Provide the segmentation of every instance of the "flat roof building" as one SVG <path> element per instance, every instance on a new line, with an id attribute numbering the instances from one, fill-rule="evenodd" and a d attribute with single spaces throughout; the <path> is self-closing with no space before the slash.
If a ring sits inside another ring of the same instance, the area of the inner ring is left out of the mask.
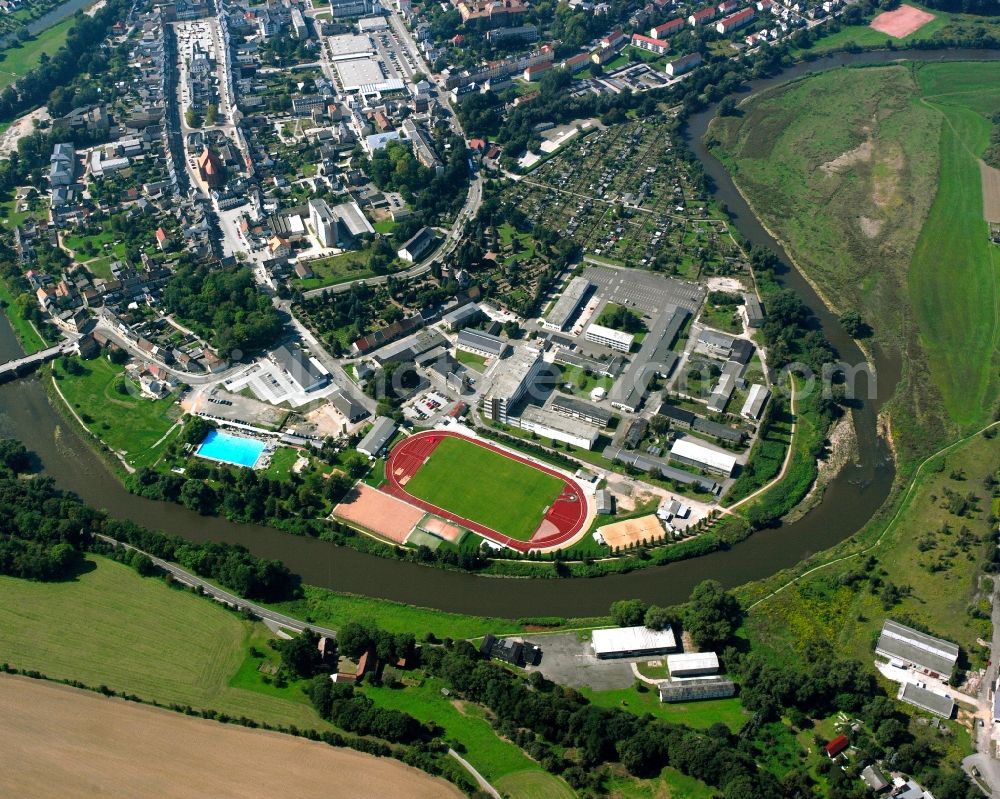
<path id="1" fill-rule="evenodd" d="M 705 652 L 703 653 L 688 653 L 672 654 L 667 656 L 667 666 L 671 678 L 711 675 L 716 674 L 720 667 L 718 657 L 715 652 Z"/>
<path id="2" fill-rule="evenodd" d="M 394 421 L 387 417 L 377 417 L 374 421 L 372 428 L 356 447 L 359 452 L 373 458 L 378 456 L 396 434 L 397 427 Z"/>
<path id="3" fill-rule="evenodd" d="M 951 697 L 936 693 L 910 682 L 905 682 L 901 687 L 898 694 L 898 699 L 945 719 L 950 719 L 954 711 L 955 702 Z"/>
<path id="4" fill-rule="evenodd" d="M 737 463 L 736 458 L 703 445 L 687 439 L 679 439 L 674 442 L 670 452 L 671 458 L 682 463 L 698 467 L 730 477 L 735 469 Z"/>
<path id="5" fill-rule="evenodd" d="M 605 427 L 610 423 L 612 416 L 611 412 L 592 403 L 577 398 L 562 394 L 557 394 L 553 400 L 551 407 L 555 412 L 571 418 L 576 418 L 601 428 Z"/>
<path id="6" fill-rule="evenodd" d="M 494 375 L 492 384 L 484 399 L 484 412 L 495 421 L 506 424 L 513 408 L 525 395 L 544 367 L 541 350 L 525 346 L 515 350 L 513 355 L 499 364 Z"/>
<path id="7" fill-rule="evenodd" d="M 565 290 L 556 302 L 543 322 L 543 327 L 548 330 L 557 331 L 564 331 L 579 308 L 584 298 L 594 285 L 582 276 L 576 276 L 571 279 Z"/>
<path id="8" fill-rule="evenodd" d="M 956 644 L 934 637 L 888 619 L 884 623 L 879 640 L 876 645 L 876 654 L 886 658 L 891 662 L 895 661 L 928 673 L 938 675 L 946 679 L 950 676 L 958 660 L 959 648 Z"/>
<path id="9" fill-rule="evenodd" d="M 518 417 L 508 417 L 510 424 L 535 433 L 542 438 L 549 438 L 588 450 L 592 449 L 599 437 L 600 429 L 586 422 L 564 416 L 529 404 L 523 409 Z"/>
<path id="10" fill-rule="evenodd" d="M 499 337 L 479 330 L 464 328 L 459 332 L 456 343 L 457 349 L 467 351 L 485 357 L 501 357 L 508 351 L 508 344 Z"/>
<path id="11" fill-rule="evenodd" d="M 592 647 L 596 656 L 601 659 L 624 657 L 635 657 L 647 655 L 665 654 L 677 649 L 677 641 L 672 628 L 658 631 L 641 626 L 593 630 L 592 635 Z"/>
<path id="12" fill-rule="evenodd" d="M 587 329 L 584 336 L 585 340 L 615 349 L 624 352 L 629 352 L 635 339 L 634 335 L 598 324 L 593 322 Z"/>

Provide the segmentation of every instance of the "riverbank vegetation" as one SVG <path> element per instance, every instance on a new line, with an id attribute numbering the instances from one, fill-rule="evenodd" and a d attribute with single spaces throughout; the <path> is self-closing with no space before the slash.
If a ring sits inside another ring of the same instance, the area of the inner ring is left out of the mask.
<path id="1" fill-rule="evenodd" d="M 977 157 L 986 148 L 987 115 L 1000 101 L 995 91 L 1000 72 L 994 62 L 909 65 L 830 71 L 760 93 L 741 104 L 738 115 L 717 118 L 710 130 L 711 143 L 763 220 L 787 244 L 797 263 L 838 309 L 856 309 L 872 327 L 876 343 L 903 364 L 903 374 L 891 407 L 894 437 L 904 470 L 962 429 L 982 423 L 996 406 L 996 326 L 992 305 L 981 300 L 993 294 L 996 282 L 983 219 Z M 939 103 L 934 96 L 959 79 L 966 90 Z"/>
<path id="2" fill-rule="evenodd" d="M 863 553 L 837 562 L 802 579 L 752 609 L 745 627 L 750 639 L 776 656 L 802 651 L 814 641 L 828 641 L 847 656 L 869 659 L 873 637 L 887 615 L 958 643 L 963 650 L 962 668 L 981 667 L 990 654 L 976 640 L 990 637 L 989 604 L 993 574 L 1000 572 L 996 557 L 995 534 L 1000 480 L 1000 440 L 995 427 L 928 461 L 917 474 L 912 489 L 891 506 L 900 508 L 892 516 L 875 519 L 857 536 L 834 549 L 787 572 L 747 586 L 740 594 L 749 605 L 798 573 L 852 552 Z"/>

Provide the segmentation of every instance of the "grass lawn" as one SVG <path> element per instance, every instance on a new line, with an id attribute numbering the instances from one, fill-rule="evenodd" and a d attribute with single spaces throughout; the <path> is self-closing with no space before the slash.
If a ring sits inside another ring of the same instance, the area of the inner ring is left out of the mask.
<path id="1" fill-rule="evenodd" d="M 511 773 L 493 781 L 493 785 L 502 795 L 511 799 L 574 799 L 577 795 L 564 781 L 542 770 L 529 770 L 520 772 Z"/>
<path id="2" fill-rule="evenodd" d="M 978 637 L 989 638 L 988 606 L 984 606 L 980 578 L 990 550 L 993 492 L 984 489 L 985 480 L 996 477 L 1000 454 L 1000 435 L 991 439 L 979 435 L 928 463 L 917 475 L 915 484 L 895 522 L 871 553 L 833 564 L 793 584 L 752 611 L 745 622 L 747 636 L 761 652 L 772 652 L 776 658 L 788 658 L 811 641 L 828 641 L 844 655 L 866 662 L 871 660 L 875 636 L 885 617 L 912 622 L 962 646 L 974 667 L 984 665 L 989 653 L 975 643 Z M 912 588 L 896 601 L 884 601 L 884 584 Z M 986 609 L 986 618 L 974 618 L 969 608 Z M 885 520 L 868 532 L 872 536 L 885 526 Z M 757 584 L 753 591 L 769 591 L 768 585 Z"/>
<path id="3" fill-rule="evenodd" d="M 69 30 L 75 24 L 72 16 L 47 29 L 31 39 L 17 46 L 8 47 L 0 53 L 0 89 L 6 88 L 39 64 L 42 54 L 52 56 L 65 43 Z"/>
<path id="4" fill-rule="evenodd" d="M 351 620 L 370 620 L 383 629 L 393 632 L 411 632 L 421 641 L 429 632 L 442 639 L 448 637 L 455 639 L 477 638 L 489 633 L 504 634 L 524 631 L 529 620 L 517 620 L 464 615 L 408 605 L 375 598 L 340 593 L 306 584 L 303 599 L 271 605 L 274 609 L 319 625 L 336 629 Z M 563 620 L 545 619 L 546 624 L 552 623 L 554 629 L 563 626 L 583 627 L 592 626 L 601 620 L 577 619 Z"/>
<path id="5" fill-rule="evenodd" d="M 883 48 L 890 40 L 895 47 L 902 48 L 918 42 L 936 39 L 968 40 L 981 32 L 994 35 L 1000 34 L 1000 24 L 995 17 L 943 12 L 914 2 L 906 3 L 936 15 L 934 19 L 908 36 L 896 38 L 875 30 L 868 24 L 843 26 L 840 30 L 822 38 L 806 50 L 793 50 L 794 54 L 800 56 L 810 53 L 820 54 L 853 46 L 864 48 Z M 826 30 L 827 26 L 820 26 L 819 32 Z"/>
<path id="6" fill-rule="evenodd" d="M 713 799 L 719 795 L 717 791 L 696 779 L 685 775 L 673 768 L 667 767 L 656 778 L 639 780 L 615 775 L 608 780 L 607 785 L 608 795 L 617 799 Z"/>
<path id="7" fill-rule="evenodd" d="M 305 279 L 294 279 L 294 285 L 304 291 L 313 289 L 326 287 L 354 280 L 372 277 L 375 273 L 368 268 L 369 258 L 369 253 L 362 251 L 351 251 L 325 259 L 312 260 L 307 264 L 315 276 Z"/>
<path id="8" fill-rule="evenodd" d="M 458 349 L 456 352 L 456 360 L 478 372 L 482 372 L 485 370 L 486 358 L 477 354 Z"/>
<path id="9" fill-rule="evenodd" d="M 90 361 L 77 360 L 84 371 L 82 375 L 69 375 L 59 360 L 53 362 L 52 370 L 57 379 L 56 384 L 68 403 L 91 431 L 133 466 L 152 464 L 158 456 L 159 448 L 153 448 L 175 423 L 180 414 L 171 397 L 155 400 L 141 397 L 136 386 L 130 386 L 126 393 L 120 393 L 117 388 L 125 379 L 123 368 L 113 365 L 104 356 Z"/>
<path id="10" fill-rule="evenodd" d="M 541 521 L 544 510 L 558 497 L 563 487 L 563 482 L 557 478 L 491 450 L 461 438 L 447 437 L 440 442 L 427 461 L 408 482 L 405 489 L 412 495 L 521 541 L 529 541 Z"/>
<path id="11" fill-rule="evenodd" d="M 391 235 L 397 224 L 392 218 L 386 218 L 374 224 L 373 227 L 375 231 L 384 235 Z"/>
<path id="12" fill-rule="evenodd" d="M 581 397 L 588 397 L 595 388 L 602 388 L 609 393 L 614 382 L 613 378 L 594 374 L 588 374 L 582 367 L 574 366 L 560 365 L 561 374 L 559 383 L 563 386 L 572 386 L 572 393 Z"/>
<path id="13" fill-rule="evenodd" d="M 1000 63 L 951 62 L 832 70 L 752 96 L 740 104 L 741 116 L 716 119 L 708 137 L 719 144 L 715 149 L 764 222 L 784 240 L 799 266 L 815 281 L 840 312 L 855 308 L 875 330 L 876 343 L 902 361 L 904 371 L 891 404 L 893 435 L 904 471 L 937 447 L 990 417 L 998 395 L 997 273 L 987 242 L 977 160 L 985 148 L 990 128 L 988 117 L 1000 109 Z"/>
<path id="14" fill-rule="evenodd" d="M 683 724 L 694 729 L 706 729 L 716 723 L 723 723 L 736 733 L 749 718 L 736 697 L 672 704 L 662 703 L 656 690 L 650 686 L 648 691 L 640 693 L 634 688 L 598 692 L 588 688 L 579 689 L 581 693 L 597 706 L 622 709 L 640 716 L 646 713 L 672 723 Z"/>
<path id="15" fill-rule="evenodd" d="M 241 672 L 251 642 L 270 637 L 263 625 L 244 621 L 210 601 L 168 586 L 156 578 L 141 578 L 133 569 L 98 556 L 87 556 L 92 569 L 65 583 L 40 583 L 0 576 L 0 650 L 3 660 L 18 668 L 35 669 L 53 678 L 77 679 L 91 686 L 106 685 L 114 689 L 134 693 L 145 699 L 215 710 L 277 724 L 295 724 L 305 728 L 326 728 L 301 694 L 282 697 L 231 685 Z"/>
<path id="16" fill-rule="evenodd" d="M 436 723 L 446 730 L 446 738 L 459 740 L 467 750 L 463 755 L 489 781 L 508 775 L 521 775 L 527 772 L 534 774 L 529 784 L 544 790 L 520 794 L 526 796 L 564 796 L 569 788 L 562 781 L 544 771 L 514 744 L 497 737 L 482 708 L 474 704 L 443 696 L 441 690 L 446 684 L 437 678 L 425 677 L 420 684 L 403 688 L 374 687 L 364 686 L 364 693 L 374 701 L 377 706 L 405 711 L 422 721 Z M 514 784 L 528 785 L 528 780 L 521 776 Z"/>
<path id="17" fill-rule="evenodd" d="M 1000 111 L 1000 63 L 988 63 L 971 72 L 968 64 L 930 65 L 917 72 L 924 95 L 923 102 L 945 115 L 940 136 L 940 177 L 937 194 L 914 250 L 909 276 L 909 285 L 922 337 L 936 379 L 951 417 L 965 427 L 986 420 L 997 395 L 996 368 L 1000 328 L 996 323 L 1000 297 L 1000 256 L 989 242 L 983 212 L 979 158 L 988 146 L 992 124 L 984 114 Z"/>
<path id="18" fill-rule="evenodd" d="M 290 475 L 292 467 L 298 459 L 299 455 L 299 451 L 292 447 L 280 447 L 274 452 L 268 465 L 265 471 L 266 476 L 273 479 L 286 479 Z"/>
<path id="19" fill-rule="evenodd" d="M 0 303 L 3 312 L 11 326 L 22 348 L 26 354 L 32 354 L 47 348 L 49 344 L 39 333 L 29 320 L 24 319 L 14 307 L 14 296 L 4 280 L 0 279 Z"/>

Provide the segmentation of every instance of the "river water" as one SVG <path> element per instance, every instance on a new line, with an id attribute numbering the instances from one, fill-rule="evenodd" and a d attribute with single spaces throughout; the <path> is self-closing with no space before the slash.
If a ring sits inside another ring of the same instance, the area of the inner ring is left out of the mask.
<path id="1" fill-rule="evenodd" d="M 94 0 L 68 0 L 52 9 L 37 19 L 28 23 L 26 27 L 30 34 L 36 35 L 76 13 L 77 11 L 86 9 L 96 1 Z M 9 46 L 16 38 L 12 33 L 4 37 L 0 37 L 0 49 Z"/>
<path id="2" fill-rule="evenodd" d="M 130 495 L 105 464 L 51 406 L 38 376 L 0 386 L 0 435 L 17 437 L 40 457 L 43 469 L 61 486 L 116 517 L 128 519 L 196 541 L 215 540 L 240 543 L 261 557 L 281 559 L 308 584 L 462 613 L 513 617 L 545 615 L 577 616 L 603 614 L 613 600 L 634 597 L 661 604 L 682 602 L 699 581 L 713 577 L 729 587 L 770 575 L 845 539 L 865 524 L 887 497 L 895 474 L 890 453 L 876 431 L 876 417 L 882 401 L 892 396 L 900 365 L 877 351 L 878 398 L 852 411 L 858 435 L 859 462 L 848 465 L 828 487 L 821 502 L 798 521 L 758 533 L 729 550 L 665 566 L 649 568 L 628 574 L 589 579 L 514 580 L 484 577 L 371 556 L 321 541 L 292 536 L 269 528 L 202 517 L 179 506 Z M 691 118 L 688 134 L 691 144 L 715 182 L 717 199 L 727 204 L 741 233 L 751 242 L 772 248 L 786 265 L 779 278 L 811 308 L 845 361 L 859 364 L 862 354 L 800 275 L 788 266 L 787 256 L 756 220 L 719 163 L 706 152 L 700 141 L 714 112 L 710 110 Z M 982 50 L 842 55 L 794 67 L 776 78 L 753 83 L 753 92 L 812 71 L 853 64 L 882 63 L 905 56 L 923 60 L 987 59 L 1000 57 Z M 5 317 L 0 316 L 0 363 L 22 354 Z"/>

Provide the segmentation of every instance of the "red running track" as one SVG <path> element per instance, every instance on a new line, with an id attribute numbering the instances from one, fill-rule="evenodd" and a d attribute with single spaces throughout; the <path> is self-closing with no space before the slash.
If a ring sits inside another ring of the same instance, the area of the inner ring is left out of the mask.
<path id="1" fill-rule="evenodd" d="M 382 490 L 427 511 L 457 523 L 495 542 L 519 551 L 557 546 L 571 540 L 583 527 L 587 519 L 587 505 L 580 487 L 573 480 L 554 470 L 484 441 L 466 437 L 453 432 L 435 430 L 418 433 L 403 440 L 388 455 L 385 470 L 386 483 Z M 454 437 L 485 448 L 553 476 L 564 482 L 563 490 L 544 515 L 540 528 L 530 541 L 521 541 L 409 494 L 402 483 L 415 475 L 444 437 Z M 551 526 L 556 532 L 540 531 Z"/>

